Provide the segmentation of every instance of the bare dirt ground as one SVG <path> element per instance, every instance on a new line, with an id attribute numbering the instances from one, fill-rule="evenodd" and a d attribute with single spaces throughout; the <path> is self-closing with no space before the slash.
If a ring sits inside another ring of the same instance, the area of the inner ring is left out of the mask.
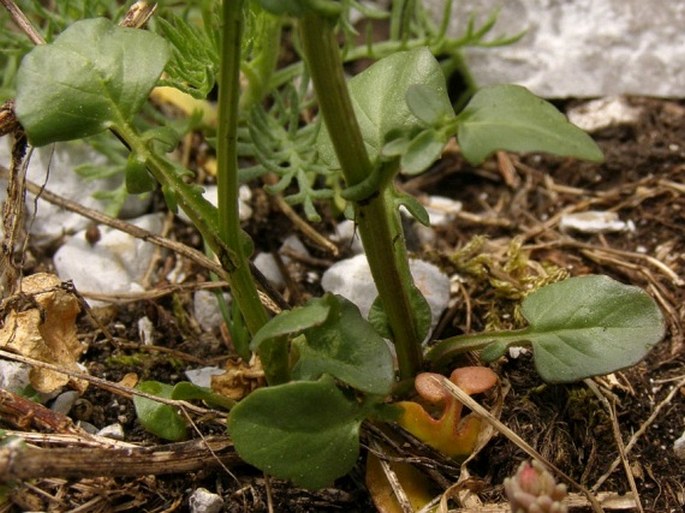
<path id="1" fill-rule="evenodd" d="M 639 123 L 605 129 L 593 135 L 606 154 L 606 163 L 596 165 L 549 157 L 501 155 L 476 170 L 451 151 L 429 172 L 401 185 L 417 195 L 438 194 L 460 200 L 464 206 L 455 223 L 439 230 L 437 241 L 427 248 L 414 240 L 413 251 L 461 278 L 454 306 L 441 320 L 440 337 L 510 322 L 521 281 L 538 267 L 566 269 L 572 275 L 602 273 L 645 288 L 662 305 L 668 324 L 667 335 L 640 365 L 588 383 L 546 386 L 535 373 L 529 355 L 501 360 L 494 367 L 501 379 L 500 420 L 552 463 L 593 492 L 608 492 L 621 498 L 604 504 L 606 511 L 681 512 L 685 504 L 685 463 L 674 456 L 673 444 L 685 427 L 685 357 L 683 350 L 685 239 L 685 102 L 630 97 L 630 103 L 643 109 Z M 126 386 L 140 378 L 172 383 L 182 380 L 184 368 L 225 363 L 230 344 L 229 333 L 203 333 L 191 315 L 191 290 L 170 289 L 162 280 L 152 281 L 149 293 L 136 301 L 122 302 L 96 323 L 90 314 L 81 315 L 78 336 L 90 346 L 81 361 L 100 382 L 91 384 L 66 419 L 4 394 L 0 402 L 0 426 L 24 437 L 31 446 L 20 466 L 0 452 L 0 470 L 10 500 L 0 511 L 159 512 L 188 511 L 188 495 L 203 486 L 224 497 L 224 511 L 278 512 L 374 511 L 364 483 L 362 461 L 352 474 L 324 490 L 309 492 L 266 477 L 237 461 L 225 433 L 222 417 L 200 409 L 188 412 L 193 421 L 192 441 L 172 446 L 144 432 L 137 422 Z M 456 500 L 448 504 L 454 511 L 506 511 L 501 483 L 527 456 L 498 431 L 468 464 L 469 478 L 461 486 L 474 492 L 482 504 L 463 509 Z M 273 249 L 292 225 L 271 199 L 255 190 L 255 216 L 246 228 L 262 248 Z M 631 231 L 601 234 L 562 233 L 558 225 L 563 214 L 590 210 L 610 211 L 635 225 Z M 460 479 L 460 467 L 413 443 L 399 446 L 400 457 L 410 457 L 434 479 L 437 494 Z M 314 258 L 294 260 L 285 297 L 295 304 L 320 290 L 301 278 L 310 270 L 319 272 L 335 258 L 304 238 Z M 84 436 L 75 425 L 80 419 L 100 427 L 116 421 L 124 425 L 125 441 L 111 446 Z M 208 271 L 172 252 L 161 253 L 154 276 L 164 276 L 181 258 L 190 282 L 208 281 Z M 136 322 L 145 314 L 154 324 L 155 341 L 153 346 L 140 344 Z M 31 254 L 26 260 L 25 274 L 51 269 L 50 254 Z M 200 238 L 188 228 L 176 227 L 169 236 L 199 248 Z M 372 425 L 364 429 L 365 447 L 381 436 Z M 515 256 L 525 255 L 523 269 L 510 265 Z M 329 219 L 315 229 L 326 233 L 335 220 Z M 485 398 L 484 406 L 495 408 L 498 398 Z M 486 237 L 480 246 L 473 245 L 475 236 Z M 587 505 L 570 511 L 591 511 Z"/>

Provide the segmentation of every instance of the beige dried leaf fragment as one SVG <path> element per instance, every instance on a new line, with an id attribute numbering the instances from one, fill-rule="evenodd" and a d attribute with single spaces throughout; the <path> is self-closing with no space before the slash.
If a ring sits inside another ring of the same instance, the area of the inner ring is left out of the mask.
<path id="1" fill-rule="evenodd" d="M 0 330 L 0 347 L 34 359 L 60 366 L 66 370 L 81 371 L 76 362 L 86 348 L 78 339 L 75 322 L 80 309 L 77 297 L 60 287 L 61 281 L 57 276 L 46 273 L 38 273 L 22 279 L 20 288 L 22 296 L 15 296 L 17 301 L 8 300 L 9 311 Z M 31 385 L 39 392 L 49 393 L 69 383 L 70 379 L 67 375 L 47 369 L 33 368 L 30 374 Z M 80 391 L 85 390 L 87 383 L 80 380 L 71 380 L 71 384 Z M 28 298 L 28 301 L 21 301 L 21 297 Z"/>

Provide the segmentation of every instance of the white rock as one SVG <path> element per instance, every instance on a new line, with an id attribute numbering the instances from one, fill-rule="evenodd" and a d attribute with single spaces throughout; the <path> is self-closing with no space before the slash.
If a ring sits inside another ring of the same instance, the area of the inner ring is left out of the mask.
<path id="1" fill-rule="evenodd" d="M 510 358 L 515 359 L 519 358 L 522 355 L 528 354 L 529 353 L 529 349 L 524 347 L 520 347 L 514 346 L 515 347 L 510 347 L 509 346 L 508 351 Z"/>
<path id="2" fill-rule="evenodd" d="M 84 143 L 62 143 L 34 149 L 31 155 L 27 172 L 27 179 L 46 186 L 50 191 L 92 209 L 104 212 L 107 202 L 95 199 L 92 195 L 99 191 L 113 190 L 121 184 L 124 175 L 98 180 L 86 180 L 75 173 L 74 168 L 85 163 L 98 165 L 106 162 L 106 158 Z M 30 229 L 33 243 L 40 246 L 47 244 L 67 233 L 72 233 L 86 228 L 90 221 L 82 216 L 60 208 L 41 199 L 38 200 L 36 214 L 32 221 L 30 216 L 34 211 L 34 199 L 29 195 L 26 200 L 27 214 L 27 225 Z M 123 217 L 131 217 L 141 215 L 149 204 L 149 196 L 131 196 L 127 201 L 121 213 Z M 10 150 L 8 144 L 0 143 L 0 163 L 8 168 L 10 160 Z M 0 203 L 6 198 L 6 181 L 0 179 Z"/>
<path id="3" fill-rule="evenodd" d="M 97 435 L 108 438 L 121 441 L 125 439 L 125 434 L 123 426 L 119 423 L 115 423 L 104 427 L 97 432 Z"/>
<path id="4" fill-rule="evenodd" d="M 283 257 L 284 262 L 287 263 L 292 260 L 287 254 L 288 252 L 299 255 L 305 256 L 310 256 L 310 254 L 306 247 L 302 242 L 297 235 L 289 235 L 283 242 L 279 248 L 279 252 Z"/>
<path id="5" fill-rule="evenodd" d="M 252 215 L 252 209 L 248 203 L 252 197 L 251 189 L 245 185 L 239 187 L 239 218 L 242 222 L 248 220 Z M 203 197 L 208 201 L 215 206 L 218 206 L 218 186 L 214 185 L 208 185 L 204 187 Z M 187 214 L 180 208 L 177 215 L 185 222 L 191 225 L 191 221 Z"/>
<path id="6" fill-rule="evenodd" d="M 682 460 L 685 460 L 685 431 L 674 443 L 673 448 L 676 457 Z"/>
<path id="7" fill-rule="evenodd" d="M 599 99 L 584 103 L 569 110 L 567 114 L 569 121 L 585 131 L 594 132 L 604 128 L 614 126 L 635 124 L 639 119 L 642 109 L 629 105 L 625 98 L 613 96 Z"/>
<path id="8" fill-rule="evenodd" d="M 604 211 L 588 211 L 584 212 L 568 214 L 562 216 L 559 225 L 559 229 L 563 232 L 575 231 L 585 233 L 604 233 L 630 231 L 634 231 L 635 227 L 632 221 L 627 222 L 620 220 L 618 214 L 614 212 Z"/>
<path id="9" fill-rule="evenodd" d="M 355 255 L 360 254 L 364 252 L 363 246 L 357 228 L 356 224 L 353 220 L 346 219 L 337 224 L 335 228 L 335 233 L 330 236 L 331 240 L 336 243 L 344 249 L 348 249 Z"/>
<path id="10" fill-rule="evenodd" d="M 150 319 L 146 315 L 138 320 L 137 324 L 139 337 L 141 341 L 144 345 L 153 345 L 154 341 L 154 325 Z"/>
<path id="11" fill-rule="evenodd" d="M 462 209 L 462 203 L 447 197 L 439 196 L 430 196 L 424 206 L 429 215 L 430 224 L 434 226 L 439 226 L 446 225 L 454 221 L 457 215 Z"/>
<path id="12" fill-rule="evenodd" d="M 193 300 L 193 310 L 194 316 L 203 330 L 207 331 L 211 331 L 219 327 L 224 321 L 222 313 L 220 309 L 218 300 L 214 292 L 209 290 L 199 290 L 194 293 Z M 231 301 L 231 295 L 228 293 L 224 293 L 224 298 L 229 305 Z"/>
<path id="13" fill-rule="evenodd" d="M 451 17 L 450 32 L 457 36 L 462 35 L 471 14 L 475 14 L 478 27 L 494 10 L 499 9 L 498 22 L 486 40 L 527 30 L 523 38 L 515 44 L 498 48 L 466 48 L 466 60 L 478 85 L 516 83 L 526 86 L 539 95 L 552 98 L 575 97 L 598 97 L 621 94 L 678 97 L 685 96 L 685 12 L 685 2 L 677 0 L 659 0 L 652 2 L 636 0 L 482 0 L 478 2 L 455 2 Z M 445 0 L 425 0 L 437 17 L 442 17 Z"/>
<path id="14" fill-rule="evenodd" d="M 340 261 L 329 268 L 322 277 L 321 283 L 324 290 L 341 295 L 358 306 L 362 315 L 367 317 L 371 306 L 377 295 L 377 290 L 373 281 L 365 255 L 358 255 L 351 258 Z M 430 305 L 432 316 L 432 326 L 435 327 L 441 314 L 448 305 L 450 293 L 450 280 L 435 265 L 419 260 L 410 260 L 410 268 L 416 284 Z"/>
<path id="15" fill-rule="evenodd" d="M 105 227 L 100 227 L 101 239 L 92 245 L 85 239 L 85 230 L 77 233 L 64 244 L 55 254 L 53 259 L 58 276 L 63 280 L 72 280 L 79 292 L 114 293 L 123 293 L 140 292 L 144 289 L 140 283 L 149 267 L 154 251 L 153 245 L 124 233 Z M 145 215 L 131 222 L 137 226 L 153 233 L 160 233 L 163 227 L 164 213 Z M 87 300 L 91 306 L 102 306 L 107 304 L 101 301 Z"/>
<path id="16" fill-rule="evenodd" d="M 210 492 L 204 488 L 197 488 L 189 498 L 189 504 L 191 513 L 219 513 L 223 506 L 224 502 L 220 495 Z"/>
<path id="17" fill-rule="evenodd" d="M 0 388 L 15 392 L 20 392 L 26 388 L 30 383 L 29 374 L 31 367 L 27 364 L 5 360 L 0 360 Z"/>
<path id="18" fill-rule="evenodd" d="M 270 253 L 264 252 L 258 252 L 254 258 L 253 262 L 255 266 L 274 287 L 281 289 L 285 286 L 285 281 L 283 276 L 274 256 Z"/>
<path id="19" fill-rule="evenodd" d="M 279 267 L 274 254 L 263 252 L 258 252 L 253 261 L 255 266 L 267 279 L 275 288 L 282 289 L 285 285 L 285 278 Z M 305 256 L 309 256 L 310 254 L 306 247 L 296 235 L 290 235 L 284 240 L 279 249 L 279 253 L 284 264 L 288 264 L 293 260 L 288 254 L 293 254 Z"/>
<path id="20" fill-rule="evenodd" d="M 189 381 L 197 386 L 211 388 L 211 380 L 212 376 L 224 374 L 226 370 L 213 366 L 196 369 L 190 369 L 185 371 L 185 374 Z"/>

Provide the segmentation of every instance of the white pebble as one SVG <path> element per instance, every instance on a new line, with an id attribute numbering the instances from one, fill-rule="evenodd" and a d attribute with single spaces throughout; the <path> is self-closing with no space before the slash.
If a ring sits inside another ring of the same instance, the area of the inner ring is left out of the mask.
<path id="1" fill-rule="evenodd" d="M 199 290 L 194 293 L 193 300 L 193 313 L 201 328 L 206 331 L 211 331 L 221 326 L 224 320 L 215 292 L 208 290 Z M 229 306 L 232 298 L 229 293 L 224 293 L 223 296 Z"/>
<path id="2" fill-rule="evenodd" d="M 97 435 L 120 441 L 124 440 L 125 436 L 123 426 L 119 423 L 115 423 L 104 427 L 97 432 Z"/>
<path id="3" fill-rule="evenodd" d="M 682 460 L 685 460 L 685 431 L 674 443 L 673 448 L 676 457 Z"/>
<path id="4" fill-rule="evenodd" d="M 189 369 L 184 372 L 190 382 L 197 386 L 211 388 L 211 377 L 217 375 L 224 374 L 226 370 L 213 366 L 196 369 Z"/>
<path id="5" fill-rule="evenodd" d="M 563 215 L 560 221 L 559 227 L 562 232 L 576 231 L 583 233 L 604 233 L 634 231 L 636 227 L 632 221 L 622 221 L 616 212 L 602 211 L 587 211 L 584 212 Z"/>
<path id="6" fill-rule="evenodd" d="M 189 500 L 190 509 L 191 513 L 219 513 L 224 505 L 223 499 L 217 494 L 210 492 L 204 488 L 197 488 L 190 497 Z"/>
<path id="7" fill-rule="evenodd" d="M 591 101 L 570 109 L 567 114 L 569 121 L 585 131 L 594 132 L 607 127 L 625 124 L 633 124 L 637 122 L 642 112 L 640 108 L 633 107 L 629 105 L 624 97 L 620 97 L 612 96 Z"/>
<path id="8" fill-rule="evenodd" d="M 365 255 L 357 255 L 357 256 L 337 262 L 324 273 L 321 283 L 324 290 L 341 295 L 358 306 L 363 317 L 367 317 L 372 304 L 378 294 Z M 430 307 L 432 315 L 432 327 L 436 326 L 440 316 L 448 304 L 450 296 L 450 279 L 432 264 L 419 260 L 410 260 L 410 268 L 416 285 L 426 299 Z"/>

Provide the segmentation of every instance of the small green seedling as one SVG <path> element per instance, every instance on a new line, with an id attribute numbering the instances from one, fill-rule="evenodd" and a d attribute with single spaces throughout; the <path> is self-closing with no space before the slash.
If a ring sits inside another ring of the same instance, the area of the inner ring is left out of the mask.
<path id="1" fill-rule="evenodd" d="M 478 165 L 496 151 L 539 152 L 600 161 L 603 154 L 589 136 L 568 122 L 554 107 L 521 87 L 504 85 L 478 90 L 458 113 L 448 97 L 443 65 L 434 55 L 447 55 L 449 67 L 456 67 L 462 45 L 488 45 L 484 37 L 495 21 L 479 30 L 472 22 L 462 40 L 446 36 L 446 22 L 437 27 L 409 0 L 392 3 L 390 41 L 359 46 L 348 15 L 352 8 L 374 18 L 385 15 L 354 0 L 224 0 L 217 9 L 201 7 L 206 27 L 203 32 L 169 10 L 169 22 L 159 23 L 165 38 L 148 31 L 122 28 L 103 18 L 76 21 L 47 45 L 33 49 L 24 59 L 17 75 L 16 113 L 32 145 L 82 138 L 110 130 L 127 148 L 126 183 L 134 193 L 160 186 L 171 208 L 181 208 L 189 215 L 227 272 L 232 294 L 251 338 L 249 349 L 260 357 L 269 386 L 254 391 L 232 408 L 227 426 L 240 457 L 270 474 L 316 489 L 347 473 L 358 462 L 360 428 L 365 419 L 398 422 L 448 455 L 464 456 L 473 446 L 475 418 L 460 431 L 460 404 L 448 403 L 444 419 L 437 421 L 409 402 L 387 404 L 394 391 L 408 390 L 412 381 L 426 399 L 445 400 L 422 387 L 422 370 L 444 370 L 456 354 L 479 349 L 485 360 L 497 359 L 511 344 L 531 347 L 539 374 L 549 382 L 571 382 L 636 364 L 665 333 L 664 319 L 655 302 L 643 291 L 602 276 L 585 276 L 544 287 L 529 295 L 521 306 L 529 327 L 518 331 L 466 335 L 439 341 L 423 352 L 430 325 L 430 311 L 410 275 L 399 207 L 404 206 L 423 224 L 429 219 L 421 204 L 395 187 L 397 174 L 420 174 L 439 158 L 445 144 L 455 136 L 466 160 Z M 378 293 L 368 320 L 346 298 L 326 295 L 271 318 L 262 304 L 250 268 L 251 241 L 240 227 L 237 213 L 239 176 L 254 178 L 270 172 L 279 178 L 272 191 L 297 190 L 287 198 L 315 220 L 317 201 L 330 197 L 356 220 Z M 138 114 L 165 69 L 164 82 L 202 98 L 217 84 L 219 92 L 217 126 L 203 129 L 217 151 L 219 206 L 211 206 L 188 180 L 190 173 L 165 153 L 172 146 L 165 126 L 142 128 Z M 185 420 L 168 406 L 136 397 L 135 404 L 142 423 L 157 435 L 174 440 L 185 436 Z M 217 401 L 208 391 L 148 382 L 140 389 L 164 397 Z M 277 69 L 281 28 L 291 26 L 299 61 Z M 348 81 L 345 76 L 345 60 L 372 57 L 378 62 Z M 314 88 L 319 115 L 309 123 L 303 113 L 310 111 L 309 79 Z M 462 432 L 465 441 L 453 455 L 447 447 Z M 253 163 L 250 168 L 238 169 L 238 157 Z M 286 85 L 297 76 L 300 86 Z"/>

